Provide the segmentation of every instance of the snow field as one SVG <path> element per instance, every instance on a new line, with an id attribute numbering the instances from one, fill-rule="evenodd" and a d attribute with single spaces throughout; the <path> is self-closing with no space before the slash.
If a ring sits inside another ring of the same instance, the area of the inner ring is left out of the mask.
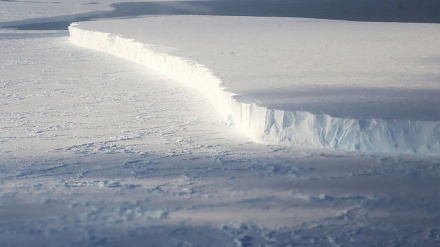
<path id="1" fill-rule="evenodd" d="M 386 154 L 307 149 L 277 145 L 257 144 L 242 136 L 218 114 L 210 99 L 181 84 L 150 71 L 141 65 L 100 52 L 84 49 L 70 43 L 66 25 L 78 17 L 99 17 L 101 11 L 107 11 L 112 0 L 78 1 L 0 1 L 0 27 L 29 24 L 21 27 L 29 31 L 0 28 L 0 247 L 33 246 L 37 247 L 98 246 L 333 246 L 436 246 L 440 238 L 439 220 L 440 157 L 428 155 Z M 289 27 L 264 28 L 263 32 L 253 32 L 280 20 L 250 18 L 246 26 L 260 43 L 279 56 L 261 64 L 258 59 L 243 59 L 259 50 L 243 41 L 250 33 L 242 28 L 247 19 L 227 17 L 221 19 L 222 32 L 213 31 L 220 19 L 208 17 L 208 23 L 192 17 L 176 18 L 153 18 L 147 23 L 143 19 L 122 21 L 80 23 L 84 29 L 131 38 L 156 53 L 179 57 L 176 70 L 202 64 L 192 70 L 205 70 L 210 81 L 214 74 L 220 84 L 210 85 L 226 89 L 235 101 L 290 112 L 291 104 L 284 104 L 287 96 L 301 102 L 316 102 L 316 108 L 344 119 L 356 119 L 347 105 L 343 109 L 335 106 L 353 103 L 352 109 L 363 109 L 364 119 L 378 118 L 439 121 L 438 99 L 430 97 L 438 94 L 438 49 L 429 30 L 438 30 L 436 25 L 400 24 L 361 24 L 371 26 L 370 33 L 351 22 L 337 22 L 350 29 L 327 28 L 337 23 L 310 19 L 304 25 L 319 23 L 319 32 L 305 32 L 302 24 L 299 33 Z M 134 16 L 144 11 L 155 14 L 166 12 L 186 14 L 200 11 L 206 14 L 239 13 L 255 14 L 255 9 L 271 14 L 291 6 L 301 13 L 303 1 L 191 1 L 150 4 L 144 2 L 121 4 L 120 12 L 100 17 Z M 373 59 L 363 70 L 383 65 L 380 73 L 365 77 L 355 69 L 360 60 L 376 54 L 368 49 L 345 50 L 348 54 L 340 56 L 348 44 L 334 42 L 335 53 L 325 53 L 329 48 L 313 49 L 317 44 L 308 39 L 294 54 L 301 59 L 310 52 L 324 56 L 312 56 L 304 63 L 281 64 L 290 48 L 281 37 L 280 30 L 287 30 L 300 41 L 306 36 L 320 39 L 337 36 L 371 37 L 366 44 L 377 42 L 383 58 L 398 62 L 392 66 L 380 59 Z M 330 87 L 316 87 L 312 83 L 297 87 L 293 84 L 284 85 L 292 76 L 281 72 L 306 71 L 294 78 L 321 77 L 323 73 L 308 64 L 333 66 L 326 61 L 350 59 L 351 63 L 335 63 L 337 79 L 350 78 L 346 82 L 333 85 L 334 81 L 325 81 Z M 350 3 L 353 15 L 361 14 L 377 22 L 378 18 L 365 9 L 364 2 L 374 5 L 381 1 L 338 1 L 306 1 L 309 6 L 323 7 L 329 14 L 338 15 L 339 3 Z M 405 13 L 420 14 L 411 4 L 427 7 L 418 1 L 400 0 Z M 389 96 L 386 87 L 398 87 L 391 100 L 400 107 L 393 107 L 381 95 Z M 367 85 L 375 90 L 339 90 L 350 84 Z M 304 112 L 320 114 L 314 107 L 293 104 Z M 248 8 L 252 2 L 265 6 L 283 3 L 276 8 Z M 164 36 L 155 28 L 146 27 L 157 21 L 163 26 Z M 402 39 L 395 39 L 395 29 L 383 28 L 398 25 Z M 332 88 L 336 88 L 337 104 L 328 104 L 327 98 L 334 99 Z M 353 100 L 360 96 L 368 103 L 359 105 Z M 249 80 L 233 80 L 236 75 L 245 75 Z M 323 91 L 330 92 L 324 97 L 312 97 Z M 135 32 L 126 33 L 128 21 Z M 420 89 L 419 97 L 407 88 Z M 267 58 L 267 52 L 261 52 L 257 58 Z M 414 38 L 406 39 L 409 27 Z M 51 23 L 63 23 L 54 30 Z M 221 49 L 206 48 L 207 43 Z M 212 8 L 224 4 L 221 9 Z"/>
<path id="2" fill-rule="evenodd" d="M 411 119 L 407 119 L 353 118 L 336 117 L 323 113 L 317 113 L 284 109 L 274 109 L 255 103 L 255 100 L 241 100 L 233 90 L 225 87 L 225 82 L 209 68 L 191 59 L 172 55 L 180 47 L 169 47 L 164 44 L 147 44 L 148 38 L 141 41 L 130 38 L 130 32 L 121 31 L 120 27 L 124 25 L 123 19 L 116 22 L 74 23 L 69 28 L 71 42 L 86 47 L 116 55 L 142 64 L 159 72 L 177 81 L 181 82 L 194 88 L 209 99 L 223 117 L 233 124 L 243 133 L 257 142 L 292 145 L 297 147 L 330 149 L 373 152 L 438 154 L 440 150 L 440 122 Z M 168 18 L 172 24 L 177 20 L 182 22 L 195 17 L 159 17 L 134 20 L 141 28 L 143 23 L 159 19 L 166 30 Z M 116 33 L 102 32 L 100 26 L 108 26 L 104 29 L 112 30 L 112 23 L 120 23 Z M 184 39 L 183 43 L 198 42 L 196 35 L 192 40 Z M 201 18 L 197 17 L 202 22 L 216 19 L 213 17 Z M 434 115 L 439 111 L 434 109 Z M 140 31 L 130 31 L 135 33 Z"/>
<path id="3" fill-rule="evenodd" d="M 210 246 L 214 242 L 218 246 L 328 246 L 435 245 L 440 235 L 437 193 L 439 184 L 439 158 L 426 155 L 367 155 L 359 153 L 308 150 L 272 145 L 255 144 L 224 123 L 209 100 L 193 90 L 148 70 L 143 66 L 100 52 L 83 49 L 69 42 L 67 31 L 30 31 L 0 30 L 0 85 L 1 89 L 0 106 L 0 241 L 2 246 Z"/>
<path id="4" fill-rule="evenodd" d="M 88 17 L 92 15 L 98 16 L 112 11 L 114 8 L 111 7 L 112 4 L 117 3 L 132 2 L 129 0 L 99 0 L 95 1 L 85 0 L 70 1 L 66 0 L 60 1 L 41 1 L 37 0 L 21 1 L 12 1 L 5 0 L 1 1 L 2 7 L 0 10 L 1 15 L 0 18 L 0 26 L 21 25 L 37 23 L 48 23 L 58 21 L 66 21 L 66 19 L 74 19 L 84 17 Z M 178 2 L 178 0 L 173 0 L 173 2 Z M 144 0 L 144 3 L 149 2 Z"/>

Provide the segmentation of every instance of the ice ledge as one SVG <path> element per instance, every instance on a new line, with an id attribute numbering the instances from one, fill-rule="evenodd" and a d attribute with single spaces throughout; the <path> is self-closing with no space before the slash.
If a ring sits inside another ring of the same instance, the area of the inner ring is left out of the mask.
<path id="1" fill-rule="evenodd" d="M 373 152 L 398 153 L 416 153 L 440 155 L 440 122 L 431 121 L 360 119 L 361 120 L 339 118 L 324 114 L 316 114 L 300 111 L 287 111 L 271 109 L 253 104 L 240 102 L 233 98 L 234 94 L 223 89 L 221 80 L 214 73 L 204 66 L 192 61 L 155 50 L 152 45 L 144 44 L 132 39 L 113 34 L 83 29 L 76 23 L 72 23 L 69 28 L 71 42 L 81 46 L 115 55 L 142 64 L 163 74 L 174 80 L 187 84 L 206 96 L 214 105 L 222 116 L 232 121 L 239 130 L 257 142 L 283 144 L 301 147 Z"/>

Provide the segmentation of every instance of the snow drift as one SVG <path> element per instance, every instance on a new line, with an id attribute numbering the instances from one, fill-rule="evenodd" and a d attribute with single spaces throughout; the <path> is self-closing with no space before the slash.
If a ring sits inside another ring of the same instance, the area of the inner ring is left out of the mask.
<path id="1" fill-rule="evenodd" d="M 276 144 L 285 144 L 301 147 L 373 152 L 440 154 L 440 123 L 436 121 L 361 119 L 354 119 L 334 117 L 326 114 L 315 114 L 304 111 L 291 111 L 272 109 L 252 103 L 242 102 L 234 97 L 234 93 L 226 91 L 220 78 L 212 71 L 203 65 L 185 58 L 171 55 L 155 49 L 154 45 L 146 44 L 130 38 L 115 34 L 89 30 L 73 22 L 69 28 L 71 42 L 78 45 L 118 56 L 142 64 L 163 74 L 177 81 L 191 86 L 210 99 L 220 113 L 233 124 L 243 133 L 257 142 Z"/>

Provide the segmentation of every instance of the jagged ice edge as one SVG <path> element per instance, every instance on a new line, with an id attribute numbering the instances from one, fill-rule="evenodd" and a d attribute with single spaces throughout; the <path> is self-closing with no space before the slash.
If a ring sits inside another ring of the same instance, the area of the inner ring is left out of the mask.
<path id="1" fill-rule="evenodd" d="M 397 153 L 409 153 L 440 154 L 440 122 L 431 121 L 393 120 L 367 119 L 349 119 L 334 117 L 324 114 L 314 114 L 303 111 L 287 111 L 271 109 L 251 103 L 238 102 L 234 97 L 236 94 L 226 91 L 222 85 L 222 80 L 206 67 L 193 61 L 164 53 L 155 52 L 152 45 L 146 44 L 114 34 L 81 29 L 76 22 L 69 25 L 70 41 L 75 44 L 121 57 L 141 64 L 167 76 L 172 79 L 190 86 L 207 97 L 223 117 L 232 123 L 244 134 L 259 143 L 284 144 L 308 148 L 320 148 L 353 151 Z"/>

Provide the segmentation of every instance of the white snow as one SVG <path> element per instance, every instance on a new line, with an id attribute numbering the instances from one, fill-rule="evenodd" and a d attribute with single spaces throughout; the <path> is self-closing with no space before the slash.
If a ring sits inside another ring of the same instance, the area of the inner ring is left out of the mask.
<path id="1" fill-rule="evenodd" d="M 116 3 L 134 2 L 131 0 L 99 0 L 95 1 L 91 0 L 77 0 L 73 1 L 69 0 L 51 1 L 29 0 L 24 1 L 8 0 L 2 0 L 0 3 L 0 27 L 14 25 L 18 25 L 59 21 L 66 21 L 66 19 L 74 19 L 80 17 L 99 15 L 113 10 L 115 9 L 109 5 Z M 142 3 L 155 2 L 178 2 L 183 0 L 143 0 Z"/>
<path id="2" fill-rule="evenodd" d="M 398 153 L 440 153 L 440 89 L 438 33 L 440 26 L 436 24 L 364 23 L 287 18 L 175 16 L 74 23 L 69 28 L 72 43 L 109 53 L 140 63 L 173 79 L 191 86 L 209 98 L 222 116 L 232 121 L 239 130 L 257 142 L 289 144 L 300 147 Z"/>
<path id="3" fill-rule="evenodd" d="M 439 218 L 440 157 L 434 153 L 414 154 L 369 153 L 299 148 L 295 146 L 258 144 L 242 135 L 219 114 L 214 103 L 192 88 L 157 73 L 138 63 L 81 47 L 70 43 L 67 27 L 71 21 L 105 17 L 135 16 L 141 14 L 200 12 L 204 14 L 241 13 L 252 15 L 300 12 L 320 12 L 338 15 L 341 5 L 353 11 L 349 15 L 378 21 L 383 19 L 372 16 L 368 4 L 385 13 L 396 4 L 402 5 L 397 16 L 413 13 L 406 20 L 413 20 L 422 6 L 439 6 L 432 1 L 418 0 L 416 5 L 410 0 L 389 1 L 371 0 L 292 1 L 276 0 L 216 1 L 148 2 L 128 3 L 112 7 L 119 9 L 109 14 L 108 0 L 78 1 L 38 1 L 0 0 L 0 27 L 13 26 L 0 29 L 0 247 L 34 246 L 285 246 L 435 246 L 440 238 Z M 278 29 L 270 29 L 281 19 L 222 17 L 223 29 L 218 22 L 220 17 L 199 19 L 212 21 L 212 27 L 222 29 L 222 34 L 215 35 L 208 22 L 203 31 L 185 34 L 178 25 L 164 26 L 164 33 L 159 36 L 159 30 L 144 30 L 130 37 L 135 39 L 125 47 L 127 37 L 117 38 L 131 57 L 134 43 L 138 42 L 155 57 L 173 57 L 180 69 L 196 64 L 205 65 L 191 67 L 192 72 L 207 73 L 208 79 L 218 78 L 214 89 L 238 102 L 261 105 L 266 108 L 292 111 L 291 106 L 315 115 L 321 112 L 344 119 L 403 119 L 414 121 L 439 121 L 436 114 L 438 62 L 426 31 L 438 25 L 418 24 L 332 22 L 292 18 L 299 25 L 342 25 L 330 30 L 309 31 L 315 39 L 328 38 L 335 32 L 348 45 L 348 33 L 355 41 L 367 29 L 375 35 L 365 34 L 376 47 L 390 46 L 377 56 L 388 59 L 383 69 L 387 73 L 357 74 L 356 81 L 343 81 L 345 70 L 338 76 L 339 86 L 332 80 L 327 87 L 308 79 L 287 91 L 291 71 L 309 68 L 307 64 L 288 65 L 284 75 L 282 65 L 255 68 L 246 66 L 246 52 L 253 56 L 248 35 L 254 34 L 256 40 L 285 43 L 265 36 L 281 35 Z M 90 23 L 90 31 L 114 33 L 118 27 L 126 27 L 128 19 L 110 27 L 94 26 L 108 22 Z M 324 41 L 310 41 L 302 27 L 295 38 L 307 40 L 302 49 Z M 289 44 L 260 54 L 264 58 L 272 57 L 281 49 L 287 52 L 293 47 Z M 168 24 L 172 20 L 198 21 L 197 17 L 167 18 L 152 18 Z M 418 38 L 408 43 L 396 41 L 395 36 L 406 37 L 409 31 Z M 354 58 L 347 48 L 348 69 L 355 70 Z M 302 78 L 325 77 L 315 71 L 307 71 Z M 219 50 L 208 47 L 193 39 L 211 41 Z M 344 54 L 345 49 L 332 42 L 335 54 Z M 300 49 L 298 59 L 314 51 Z M 357 57 L 367 52 L 352 48 Z M 337 70 L 342 58 L 329 67 Z M 424 15 L 419 20 L 432 20 L 432 16 Z M 338 99 L 344 107 L 332 107 Z M 233 46 L 222 45 L 218 42 L 233 42 Z M 274 74 L 267 77 L 268 69 L 274 69 Z M 408 63 L 412 65 L 400 67 L 396 63 Z M 265 34 L 254 32 L 261 29 L 269 32 Z M 254 6 L 272 6 L 260 10 Z M 230 63 L 219 64 L 220 58 Z M 312 63 L 326 64 L 318 59 Z M 239 78 L 240 73 L 251 80 Z M 362 107 L 345 105 L 359 103 Z M 194 29 L 204 24 L 194 23 Z M 369 69 L 378 67 L 373 62 Z M 284 27 L 290 33 L 290 24 Z"/>

